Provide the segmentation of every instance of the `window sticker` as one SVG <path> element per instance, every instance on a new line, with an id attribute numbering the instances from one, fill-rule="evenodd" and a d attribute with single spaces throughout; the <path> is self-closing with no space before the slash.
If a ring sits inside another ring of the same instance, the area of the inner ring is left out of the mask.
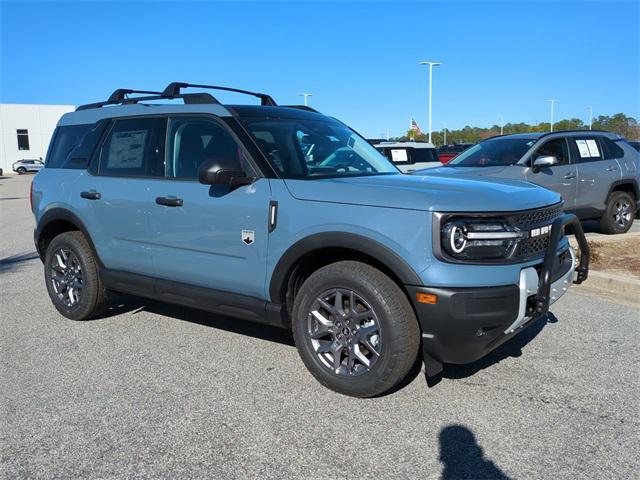
<path id="1" fill-rule="evenodd" d="M 578 148 L 580 155 L 581 158 L 588 158 L 591 156 L 589 148 L 587 145 L 587 141 L 585 140 L 576 140 L 576 144 Z"/>
<path id="2" fill-rule="evenodd" d="M 408 161 L 407 150 L 403 149 L 393 149 L 391 150 L 392 160 L 394 162 L 406 162 Z"/>
<path id="3" fill-rule="evenodd" d="M 586 139 L 586 144 L 590 153 L 591 158 L 592 157 L 600 157 L 600 154 L 597 143 L 595 140 L 591 139 L 587 140 Z"/>
<path id="4" fill-rule="evenodd" d="M 147 133 L 146 129 L 138 131 L 133 131 L 117 132 L 113 134 L 109 147 L 107 163 L 107 168 L 111 169 L 120 168 L 141 168 L 143 163 L 144 153 L 144 149 Z"/>

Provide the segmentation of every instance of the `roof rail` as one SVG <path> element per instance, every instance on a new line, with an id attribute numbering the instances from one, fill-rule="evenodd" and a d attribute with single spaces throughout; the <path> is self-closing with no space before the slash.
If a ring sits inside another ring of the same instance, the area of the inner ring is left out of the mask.
<path id="1" fill-rule="evenodd" d="M 211 89 L 234 92 L 254 96 L 261 99 L 261 106 L 277 106 L 276 102 L 274 101 L 272 97 L 266 94 L 244 90 L 227 87 L 219 86 L 196 84 L 192 84 L 181 82 L 172 82 L 166 87 L 162 93 L 163 96 L 169 98 L 175 98 L 181 95 L 181 89 L 186 88 L 198 88 Z"/>
<path id="2" fill-rule="evenodd" d="M 109 97 L 106 101 L 87 104 L 81 105 L 76 108 L 76 111 L 90 109 L 95 108 L 99 108 L 106 105 L 111 105 L 125 102 L 126 101 L 139 100 L 146 97 L 137 97 L 133 99 L 127 98 L 127 95 L 134 93 L 144 94 L 161 95 L 161 92 L 154 91 L 138 90 L 121 88 L 115 90 Z"/>

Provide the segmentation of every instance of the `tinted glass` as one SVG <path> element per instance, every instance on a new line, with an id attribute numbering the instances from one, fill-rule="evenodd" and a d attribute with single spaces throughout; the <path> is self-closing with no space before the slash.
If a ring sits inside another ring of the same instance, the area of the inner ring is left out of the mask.
<path id="1" fill-rule="evenodd" d="M 532 158 L 534 160 L 540 157 L 551 156 L 558 158 L 558 165 L 568 164 L 570 163 L 568 145 L 565 138 L 556 138 L 546 142 L 535 151 Z"/>
<path id="2" fill-rule="evenodd" d="M 600 145 L 596 137 L 586 137 L 584 138 L 573 138 L 572 140 L 576 148 L 578 162 L 582 163 L 586 162 L 602 160 L 602 154 Z"/>
<path id="3" fill-rule="evenodd" d="M 212 120 L 197 118 L 181 118 L 170 120 L 169 153 L 167 164 L 165 168 L 168 177 L 196 179 L 199 166 L 205 161 L 216 160 L 222 160 L 235 162 L 239 169 L 246 170 L 246 162 L 244 155 L 236 142 L 224 128 Z"/>
<path id="4" fill-rule="evenodd" d="M 624 156 L 624 152 L 621 147 L 619 147 L 616 143 L 605 137 L 600 137 L 600 144 L 603 150 L 604 159 L 610 159 L 621 158 Z"/>
<path id="5" fill-rule="evenodd" d="M 244 118 L 243 122 L 258 146 L 272 166 L 286 178 L 297 178 L 301 179 L 331 177 L 356 176 L 388 174 L 399 174 L 397 168 L 370 144 L 341 123 L 329 120 L 323 121 L 304 119 L 256 119 Z"/>
<path id="6" fill-rule="evenodd" d="M 92 124 L 83 124 L 81 125 L 74 125 L 58 127 L 55 132 L 46 160 L 45 165 L 48 168 L 70 168 L 66 163 L 67 157 L 72 150 L 77 146 L 87 131 L 91 128 Z M 86 168 L 86 165 L 81 167 Z"/>
<path id="7" fill-rule="evenodd" d="M 122 176 L 156 176 L 159 170 L 158 166 L 163 157 L 164 149 L 164 135 L 162 129 L 164 124 L 164 120 L 152 118 L 117 120 L 114 125 L 100 151 L 100 159 L 99 170 L 100 174 Z"/>
<path id="8" fill-rule="evenodd" d="M 413 163 L 424 162 L 438 162 L 439 160 L 437 156 L 436 150 L 431 148 L 416 148 L 411 150 L 411 159 Z"/>
<path id="9" fill-rule="evenodd" d="M 24 129 L 18 129 L 17 132 L 17 136 L 18 150 L 28 150 L 30 149 L 29 145 L 29 141 L 28 130 Z"/>
<path id="10" fill-rule="evenodd" d="M 518 138 L 499 138 L 494 140 L 488 140 L 475 145 L 467 149 L 448 163 L 447 162 L 446 166 L 467 167 L 502 166 L 516 164 L 528 150 L 536 141 L 536 139 Z"/>

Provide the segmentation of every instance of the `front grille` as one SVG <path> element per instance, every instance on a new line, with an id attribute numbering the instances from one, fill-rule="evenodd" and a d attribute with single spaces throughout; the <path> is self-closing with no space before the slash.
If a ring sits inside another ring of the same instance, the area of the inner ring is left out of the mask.
<path id="1" fill-rule="evenodd" d="M 536 256 L 542 252 L 545 252 L 549 242 L 549 234 L 544 236 L 531 238 L 523 240 L 518 244 L 515 256 L 519 258 L 524 258 Z"/>
<path id="2" fill-rule="evenodd" d="M 562 206 L 560 205 L 550 207 L 546 207 L 517 214 L 511 217 L 513 225 L 521 229 L 528 229 L 543 225 L 551 224 L 562 212 Z"/>

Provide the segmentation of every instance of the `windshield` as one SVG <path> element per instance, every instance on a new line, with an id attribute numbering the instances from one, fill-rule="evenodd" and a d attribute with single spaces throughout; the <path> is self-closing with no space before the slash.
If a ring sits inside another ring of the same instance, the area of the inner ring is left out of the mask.
<path id="1" fill-rule="evenodd" d="M 336 121 L 322 121 L 303 119 L 253 119 L 249 118 L 242 121 L 260 149 L 274 168 L 285 178 L 305 179 L 309 178 L 396 174 L 400 173 L 397 168 L 364 139 L 345 126 Z"/>
<path id="2" fill-rule="evenodd" d="M 536 139 L 528 138 L 500 138 L 498 139 L 484 141 L 469 148 L 449 162 L 446 166 L 467 167 L 500 166 L 512 165 L 518 162 L 527 151 L 536 141 Z"/>

